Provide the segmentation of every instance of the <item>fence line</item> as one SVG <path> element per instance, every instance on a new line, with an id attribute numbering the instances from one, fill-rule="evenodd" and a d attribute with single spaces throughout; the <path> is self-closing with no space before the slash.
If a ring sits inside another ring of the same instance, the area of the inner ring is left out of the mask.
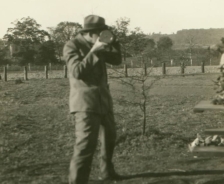
<path id="1" fill-rule="evenodd" d="M 27 65 L 28 71 L 40 71 L 44 70 L 44 69 L 46 65 L 31 65 L 29 62 Z M 24 69 L 23 67 L 25 66 L 12 65 L 8 65 L 7 63 L 7 67 L 8 71 L 23 71 Z M 54 70 L 63 70 L 64 65 L 55 65 L 49 64 L 48 66 L 47 64 L 49 71 Z M 2 67 L 5 67 L 3 66 L 1 67 L 0 68 L 0 72 L 2 71 Z"/>
<path id="2" fill-rule="evenodd" d="M 181 75 L 185 74 L 185 69 L 186 67 L 183 61 L 180 66 L 180 73 Z M 167 75 L 166 68 L 166 63 L 164 63 L 166 62 L 162 63 L 162 75 Z M 128 68 L 126 64 L 124 64 L 124 77 L 128 77 L 129 76 L 128 72 Z M 205 67 L 204 62 L 201 62 L 201 73 L 205 73 Z M 147 66 L 145 62 L 143 66 L 144 74 L 145 75 L 147 75 Z"/>
<path id="3" fill-rule="evenodd" d="M 162 65 L 161 67 L 157 67 L 154 69 L 158 69 L 157 73 L 160 69 L 160 74 L 156 74 L 156 75 L 152 73 L 147 73 L 147 69 L 149 68 L 146 63 L 142 63 L 142 68 L 139 69 L 143 72 L 141 73 L 146 76 L 147 75 L 154 76 L 163 75 L 167 76 L 176 75 L 198 75 L 200 71 L 201 74 L 205 74 L 205 66 L 204 62 L 201 62 L 201 68 L 196 74 L 195 72 L 186 74 L 185 71 L 186 66 L 185 66 L 184 62 L 182 62 L 179 68 L 179 73 L 173 74 L 167 73 L 167 70 L 166 63 L 162 63 Z M 116 74 L 123 77 L 127 77 L 135 75 L 133 73 L 135 70 L 135 68 L 130 67 L 129 69 L 127 64 L 124 64 L 123 71 L 122 70 L 122 69 L 116 69 L 108 67 L 108 70 L 118 71 L 119 70 L 119 73 Z M 8 75 L 10 75 L 9 68 L 10 67 L 4 66 L 3 69 L 3 75 L 4 81 L 7 81 L 8 79 Z M 36 73 L 36 72 L 28 70 L 29 66 L 25 66 L 23 67 L 24 73 L 24 80 L 28 80 L 28 75 L 29 71 L 32 73 Z M 49 77 L 49 67 L 47 64 L 45 67 L 44 65 L 44 78 L 48 79 Z M 66 65 L 64 65 L 62 70 L 59 71 L 65 71 L 63 72 L 65 73 L 61 74 L 61 78 L 67 78 L 67 76 L 68 70 Z M 217 68 L 217 73 L 219 73 L 218 69 L 218 65 Z M 189 67 L 194 68 L 196 67 L 189 66 Z M 53 72 L 53 70 L 50 71 L 52 74 Z M 109 72 L 109 77 L 111 76 Z M 174 67 L 170 67 L 168 68 L 172 68 Z M 136 71 L 138 70 L 137 68 Z M 1 77 L 1 73 L 0 75 Z"/>
<path id="4" fill-rule="evenodd" d="M 9 68 L 8 66 L 4 66 L 3 69 L 3 77 L 4 81 L 8 81 L 8 75 L 12 74 L 10 73 L 12 72 L 9 72 L 8 68 Z M 24 66 L 23 69 L 23 78 L 24 80 L 28 80 L 28 67 L 30 72 L 29 64 L 28 66 Z M 44 68 L 45 78 L 48 79 L 49 77 L 49 66 L 45 65 L 47 66 L 44 66 Z M 67 78 L 67 67 L 65 64 L 63 68 L 64 74 L 64 78 Z M 1 76 L 1 72 L 0 75 L 0 81 L 2 77 Z M 19 71 L 14 71 L 17 72 Z M 34 72 L 33 70 L 32 73 Z"/>

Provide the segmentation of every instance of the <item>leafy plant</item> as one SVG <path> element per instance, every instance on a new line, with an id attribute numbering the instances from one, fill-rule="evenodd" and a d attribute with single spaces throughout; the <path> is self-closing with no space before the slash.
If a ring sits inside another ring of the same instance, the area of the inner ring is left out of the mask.
<path id="1" fill-rule="evenodd" d="M 57 63 L 58 60 L 57 59 L 55 53 L 55 43 L 52 41 L 49 41 L 42 43 L 39 47 L 36 52 L 35 59 L 34 63 L 37 64 L 42 64 Z"/>

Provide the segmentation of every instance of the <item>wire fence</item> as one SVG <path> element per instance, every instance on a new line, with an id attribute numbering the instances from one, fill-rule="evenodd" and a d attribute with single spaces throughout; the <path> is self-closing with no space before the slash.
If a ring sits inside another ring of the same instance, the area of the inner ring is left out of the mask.
<path id="1" fill-rule="evenodd" d="M 41 71 L 45 70 L 46 65 L 36 65 L 28 64 L 27 67 L 28 71 Z M 8 71 L 22 71 L 24 70 L 24 66 L 14 65 L 6 65 Z M 49 63 L 51 64 L 47 65 L 49 70 L 63 70 L 64 66 L 65 65 L 60 64 L 62 65 L 57 65 Z M 2 72 L 3 71 L 5 66 L 1 66 L 3 67 L 0 67 L 0 72 Z"/>
<path id="2" fill-rule="evenodd" d="M 161 75 L 165 76 L 174 75 L 190 75 L 205 74 L 209 74 L 220 73 L 220 69 L 218 65 L 209 66 L 211 65 L 205 66 L 204 62 L 201 62 L 201 66 L 187 66 L 183 63 L 179 66 L 166 66 L 166 63 L 164 63 L 159 67 L 148 66 L 146 62 L 137 68 L 130 67 L 126 64 L 120 65 L 120 68 L 109 65 L 107 65 L 107 69 L 109 78 L 118 77 L 128 77 L 140 75 L 157 76 Z M 45 66 L 31 66 L 33 67 L 25 66 L 7 66 L 1 67 L 0 74 L 0 78 L 4 81 L 20 79 L 26 80 L 31 79 L 37 79 L 60 78 L 68 78 L 68 70 L 66 65 L 47 65 Z"/>

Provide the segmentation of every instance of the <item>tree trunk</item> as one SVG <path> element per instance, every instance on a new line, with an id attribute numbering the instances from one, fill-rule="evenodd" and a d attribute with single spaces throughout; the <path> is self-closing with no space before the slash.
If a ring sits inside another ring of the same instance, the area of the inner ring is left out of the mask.
<path id="1" fill-rule="evenodd" d="M 144 99 L 143 106 L 143 127 L 142 134 L 144 135 L 145 134 L 146 124 L 146 99 Z"/>

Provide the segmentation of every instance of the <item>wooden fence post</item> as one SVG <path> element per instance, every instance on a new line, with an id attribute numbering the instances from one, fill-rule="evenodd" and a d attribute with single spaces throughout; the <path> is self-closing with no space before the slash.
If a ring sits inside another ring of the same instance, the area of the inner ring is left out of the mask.
<path id="1" fill-rule="evenodd" d="M 29 71 L 31 71 L 31 64 L 29 62 L 28 65 Z"/>
<path id="2" fill-rule="evenodd" d="M 24 80 L 28 80 L 28 75 L 27 66 L 24 66 Z"/>
<path id="3" fill-rule="evenodd" d="M 64 65 L 64 78 L 67 78 L 67 67 L 68 66 Z"/>
<path id="4" fill-rule="evenodd" d="M 124 66 L 125 77 L 128 77 L 127 65 L 125 63 Z"/>
<path id="5" fill-rule="evenodd" d="M 204 62 L 202 60 L 201 65 L 202 73 L 206 72 L 205 71 Z"/>
<path id="6" fill-rule="evenodd" d="M 144 63 L 144 75 L 147 76 L 147 63 Z"/>
<path id="7" fill-rule="evenodd" d="M 185 66 L 184 62 L 181 62 L 181 74 L 184 74 L 185 72 Z"/>
<path id="8" fill-rule="evenodd" d="M 45 65 L 45 74 L 47 80 L 48 78 L 48 67 L 49 66 Z"/>
<path id="9" fill-rule="evenodd" d="M 165 75 L 166 73 L 166 65 L 164 61 L 162 64 L 162 74 Z"/>
<path id="10" fill-rule="evenodd" d="M 7 68 L 8 67 L 4 66 L 4 81 L 7 81 Z"/>

